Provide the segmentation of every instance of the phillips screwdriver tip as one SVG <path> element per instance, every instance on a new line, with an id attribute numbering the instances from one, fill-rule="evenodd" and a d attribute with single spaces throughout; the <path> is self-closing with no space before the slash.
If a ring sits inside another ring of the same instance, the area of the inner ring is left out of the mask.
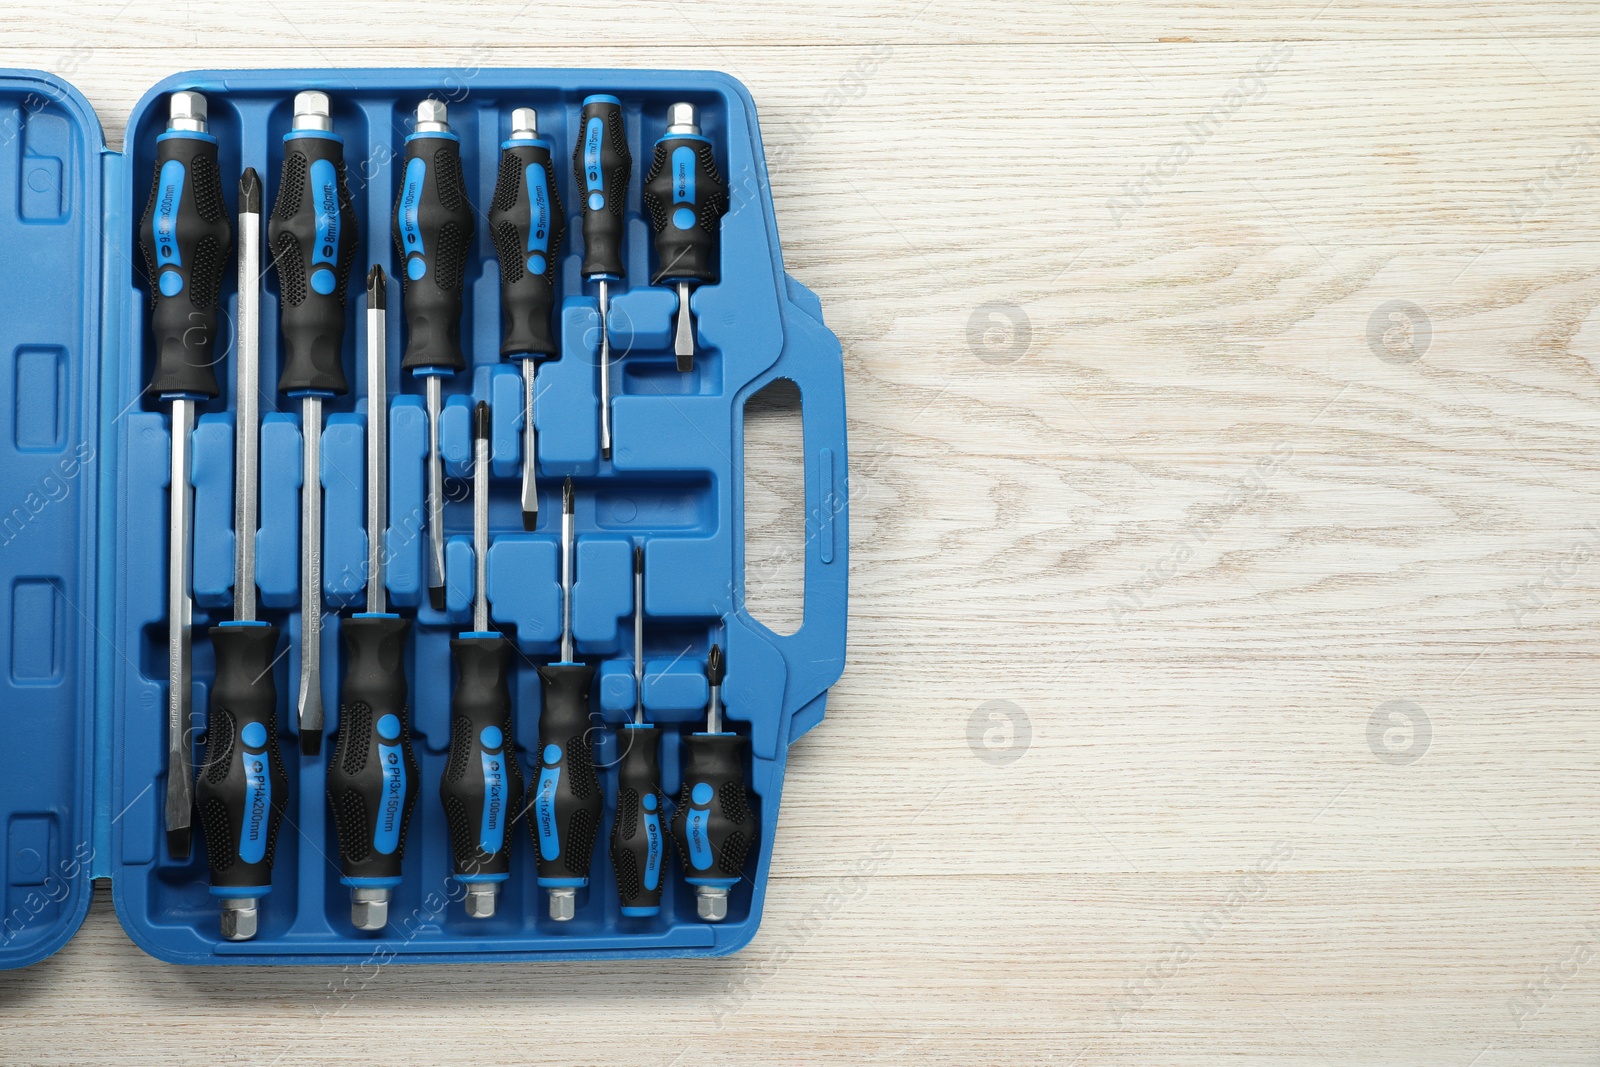
<path id="1" fill-rule="evenodd" d="M 644 551 L 642 545 L 634 547 L 633 560 L 633 570 L 636 575 L 643 573 L 644 555 Z"/>
<path id="2" fill-rule="evenodd" d="M 725 665 L 722 652 L 719 645 L 713 644 L 710 649 L 707 664 L 707 674 L 710 685 L 721 686 L 725 671 Z"/>
<path id="3" fill-rule="evenodd" d="M 241 213 L 261 214 L 262 184 L 258 173 L 254 167 L 244 169 L 239 185 L 239 209 Z"/>
<path id="4" fill-rule="evenodd" d="M 474 411 L 474 441 L 487 440 L 491 437 L 491 418 L 489 404 L 480 400 L 476 405 Z"/>
<path id="5" fill-rule="evenodd" d="M 381 265 L 373 265 L 367 277 L 367 290 L 368 308 L 375 310 L 384 310 L 386 306 L 387 276 Z"/>
<path id="6" fill-rule="evenodd" d="M 569 476 L 565 481 L 563 491 L 563 510 L 565 514 L 570 515 L 575 512 L 575 497 L 572 479 Z"/>

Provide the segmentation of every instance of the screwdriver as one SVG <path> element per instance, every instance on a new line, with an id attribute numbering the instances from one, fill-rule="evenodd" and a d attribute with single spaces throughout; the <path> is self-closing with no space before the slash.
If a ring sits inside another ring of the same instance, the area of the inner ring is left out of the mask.
<path id="1" fill-rule="evenodd" d="M 710 685 L 706 731 L 689 734 L 683 741 L 687 751 L 682 790 L 676 805 L 672 827 L 688 883 L 695 886 L 699 918 L 716 923 L 726 918 L 728 891 L 739 882 L 747 852 L 756 835 L 756 823 L 745 787 L 744 737 L 723 729 L 719 691 L 724 677 L 724 661 L 720 647 L 712 644 L 707 661 L 707 677 Z"/>
<path id="2" fill-rule="evenodd" d="M 512 136 L 503 143 L 499 174 L 489 220 L 500 263 L 502 328 L 501 357 L 520 362 L 524 385 L 523 464 L 521 498 L 524 530 L 536 529 L 538 506 L 536 479 L 537 439 L 534 417 L 536 371 L 540 362 L 556 358 L 559 352 L 551 326 L 557 258 L 565 227 L 564 212 L 555 183 L 552 141 L 538 137 L 536 109 L 519 107 L 512 112 Z"/>
<path id="3" fill-rule="evenodd" d="M 206 841 L 212 894 L 221 898 L 221 935 L 228 940 L 248 940 L 256 935 L 259 899 L 270 891 L 274 844 L 287 798 L 287 778 L 278 746 L 276 723 L 277 694 L 273 670 L 279 633 L 277 627 L 255 619 L 256 598 L 254 545 L 258 487 L 257 444 L 258 416 L 261 182 L 253 167 L 244 171 L 239 188 L 239 321 L 236 362 L 236 471 L 234 619 L 209 629 L 217 668 L 207 716 L 204 761 L 195 790 Z"/>
<path id="4" fill-rule="evenodd" d="M 194 802 L 191 737 L 192 668 L 191 535 L 192 502 L 190 439 L 197 403 L 217 397 L 219 389 L 213 368 L 218 300 L 225 260 L 233 240 L 222 196 L 216 137 L 207 132 L 207 102 L 202 94 L 184 91 L 170 95 L 168 128 L 157 138 L 154 180 L 140 228 L 140 242 L 151 283 L 153 362 L 149 391 L 171 406 L 168 603 L 168 767 L 165 803 L 167 850 L 173 859 L 186 859 L 190 851 Z"/>
<path id="5" fill-rule="evenodd" d="M 321 434 L 323 401 L 348 392 L 342 361 L 347 285 L 357 242 L 356 216 L 346 183 L 342 139 L 333 133 L 328 95 L 309 90 L 295 95 L 292 129 L 284 136 L 285 156 L 268 234 L 280 286 L 280 324 L 287 352 L 277 388 L 301 403 L 303 446 L 301 558 L 301 663 L 297 718 L 302 754 L 312 757 L 320 753 L 324 719 L 321 688 L 322 534 Z"/>
<path id="6" fill-rule="evenodd" d="M 635 704 L 633 722 L 624 727 L 625 746 L 619 768 L 617 809 L 613 824 L 610 849 L 623 916 L 648 917 L 660 911 L 662 872 L 665 857 L 664 810 L 658 763 L 658 737 L 655 726 L 644 721 L 642 693 L 644 679 L 643 636 L 643 546 L 634 547 L 634 658 Z"/>
<path id="7" fill-rule="evenodd" d="M 597 282 L 600 335 L 599 383 L 600 387 L 600 445 L 602 458 L 609 459 L 612 451 L 610 396 L 610 341 L 608 331 L 609 283 L 624 278 L 625 201 L 632 165 L 619 98 L 598 93 L 584 99 L 580 115 L 580 137 L 574 151 L 574 176 L 581 194 L 584 243 L 583 277 Z"/>
<path id="8" fill-rule="evenodd" d="M 728 189 L 715 164 L 711 142 L 701 134 L 694 105 L 680 101 L 669 108 L 667 132 L 655 145 L 652 163 L 643 183 L 644 202 L 654 227 L 657 268 L 651 284 L 674 284 L 678 297 L 674 350 L 679 372 L 692 371 L 695 346 L 689 303 L 691 285 L 714 284 L 719 280 L 718 241 L 721 217 L 728 211 Z"/>
<path id="9" fill-rule="evenodd" d="M 473 494 L 475 573 L 473 628 L 450 641 L 457 677 L 451 708 L 451 739 L 447 765 L 440 784 L 440 794 L 449 824 L 455 876 L 464 885 L 466 913 L 473 918 L 494 916 L 499 885 L 510 876 L 510 840 L 505 831 L 522 788 L 521 768 L 515 754 L 509 678 L 511 656 L 509 640 L 490 628 L 486 584 L 489 541 L 489 474 L 491 418 L 489 405 L 479 401 L 474 412 Z"/>
<path id="10" fill-rule="evenodd" d="M 558 921 L 572 920 L 576 912 L 576 891 L 587 884 L 599 822 L 601 799 L 589 736 L 589 690 L 594 668 L 575 661 L 572 627 L 572 572 L 576 497 L 570 477 L 564 483 L 561 558 L 562 621 L 561 661 L 537 667 L 542 683 L 543 702 L 539 724 L 539 772 L 531 801 L 530 830 L 538 850 L 538 884 L 549 891 L 549 918 Z"/>
<path id="11" fill-rule="evenodd" d="M 415 131 L 407 137 L 402 180 L 393 215 L 392 237 L 404 269 L 403 304 L 409 338 L 401 367 L 424 380 L 428 421 L 427 525 L 429 542 L 427 579 L 433 609 L 444 611 L 445 597 L 443 465 L 438 442 L 443 380 L 466 367 L 459 343 L 463 280 L 475 223 L 461 170 L 459 138 L 450 132 L 445 102 L 430 98 L 417 105 Z"/>
<path id="12" fill-rule="evenodd" d="M 367 276 L 367 537 L 366 612 L 354 614 L 343 625 L 347 662 L 340 694 L 340 723 L 326 788 L 339 840 L 341 882 L 351 889 L 353 926 L 367 931 L 385 928 L 392 890 L 400 884 L 402 860 L 420 772 L 411 744 L 404 659 L 409 623 L 387 609 L 384 579 L 384 539 L 387 520 L 387 401 L 386 274 L 378 265 Z"/>

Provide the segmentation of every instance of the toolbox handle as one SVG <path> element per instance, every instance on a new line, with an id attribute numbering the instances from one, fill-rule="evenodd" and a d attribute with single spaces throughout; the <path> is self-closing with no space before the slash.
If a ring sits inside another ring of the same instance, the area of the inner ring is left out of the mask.
<path id="1" fill-rule="evenodd" d="M 792 741 L 822 718 L 822 702 L 818 700 L 843 670 L 846 639 L 849 549 L 847 440 L 842 349 L 838 338 L 820 322 L 820 301 L 808 290 L 785 275 L 789 293 L 784 310 L 784 347 L 776 363 L 746 386 L 748 399 L 779 378 L 792 380 L 801 393 L 805 505 L 803 620 L 793 634 L 778 635 L 750 615 L 741 597 L 736 612 L 741 621 L 756 631 L 782 655 L 788 672 L 783 709 L 786 719 L 815 703 L 803 722 L 795 722 L 786 739 Z"/>

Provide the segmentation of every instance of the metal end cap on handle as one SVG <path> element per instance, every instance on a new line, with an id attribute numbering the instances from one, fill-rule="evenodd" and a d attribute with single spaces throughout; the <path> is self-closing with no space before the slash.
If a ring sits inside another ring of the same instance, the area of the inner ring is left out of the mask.
<path id="1" fill-rule="evenodd" d="M 697 111 L 693 104 L 686 102 L 678 102 L 669 106 L 667 118 L 668 126 L 666 132 L 670 135 L 692 134 L 697 135 L 701 132 L 697 119 Z"/>
<path id="2" fill-rule="evenodd" d="M 696 886 L 697 913 L 700 919 L 710 922 L 721 922 L 727 917 L 728 890 L 720 887 Z"/>
<path id="3" fill-rule="evenodd" d="M 197 92 L 189 91 L 173 92 L 169 98 L 169 113 L 168 130 L 178 130 L 192 132 L 207 132 L 208 106 L 205 96 Z"/>
<path id="4" fill-rule="evenodd" d="M 415 133 L 442 133 L 449 132 L 448 109 L 444 102 L 434 98 L 428 98 L 418 104 L 415 114 Z"/>
<path id="5" fill-rule="evenodd" d="M 313 130 L 327 132 L 332 131 L 330 99 L 326 93 L 318 91 L 305 91 L 295 94 L 294 103 L 293 130 Z"/>
<path id="6" fill-rule="evenodd" d="M 482 919 L 493 917 L 496 910 L 498 883 L 466 883 L 465 911 L 468 917 Z"/>
<path id="7" fill-rule="evenodd" d="M 537 109 L 524 107 L 514 109 L 512 113 L 512 129 L 511 138 L 516 139 L 532 139 L 538 137 Z"/>
<path id="8" fill-rule="evenodd" d="M 224 939 L 235 941 L 251 940 L 256 936 L 258 927 L 258 912 L 256 899 L 226 898 L 221 901 L 221 934 Z"/>
<path id="9" fill-rule="evenodd" d="M 550 888 L 549 893 L 548 913 L 551 920 L 561 922 L 570 921 L 575 918 L 576 910 L 576 890 L 571 888 Z"/>
<path id="10" fill-rule="evenodd" d="M 357 887 L 352 889 L 351 921 L 357 929 L 371 931 L 381 930 L 386 927 L 390 896 L 390 890 L 386 888 Z"/>

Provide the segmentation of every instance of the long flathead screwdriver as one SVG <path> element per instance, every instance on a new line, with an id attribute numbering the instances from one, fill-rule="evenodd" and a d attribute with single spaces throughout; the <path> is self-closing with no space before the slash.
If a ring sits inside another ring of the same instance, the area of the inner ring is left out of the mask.
<path id="1" fill-rule="evenodd" d="M 715 163 L 711 142 L 701 134 L 695 107 L 688 103 L 675 103 L 669 108 L 666 134 L 655 143 L 652 161 L 643 183 L 644 202 L 654 230 L 657 261 L 651 284 L 675 285 L 678 297 L 674 350 L 679 372 L 692 370 L 695 344 L 689 301 L 692 286 L 717 283 L 720 275 L 718 251 L 721 219 L 728 209 L 728 189 Z"/>
<path id="2" fill-rule="evenodd" d="M 564 484 L 560 575 L 562 604 L 561 661 L 537 667 L 542 683 L 542 704 L 538 735 L 538 776 L 527 804 L 530 828 L 537 851 L 538 884 L 549 892 L 549 918 L 558 921 L 572 920 L 576 912 L 576 890 L 587 885 L 601 813 L 601 798 L 589 735 L 589 693 L 594 667 L 576 661 L 572 628 L 573 555 L 575 535 L 575 493 L 570 477 Z"/>
<path id="3" fill-rule="evenodd" d="M 408 337 L 401 368 L 424 380 L 429 427 L 427 482 L 428 586 L 433 609 L 444 611 L 445 595 L 443 463 L 438 442 L 443 380 L 466 367 L 459 340 L 466 262 L 475 226 L 461 167 L 459 138 L 450 131 L 445 103 L 430 98 L 417 105 L 414 132 L 407 137 L 400 188 L 393 213 L 393 239 L 403 272 L 403 305 Z"/>
<path id="4" fill-rule="evenodd" d="M 446 767 L 439 791 L 449 826 L 455 878 L 464 885 L 466 914 L 479 919 L 494 916 L 500 884 L 510 877 L 510 836 L 505 832 L 522 789 L 521 768 L 515 754 L 510 685 L 510 641 L 490 628 L 486 586 L 489 539 L 489 484 L 491 414 L 488 404 L 479 401 L 474 411 L 473 505 L 473 543 L 475 558 L 473 628 L 450 641 L 456 669 L 456 683 L 451 708 L 451 739 Z"/>
<path id="5" fill-rule="evenodd" d="M 621 914 L 632 917 L 647 917 L 659 913 L 666 851 L 664 798 L 661 792 L 658 759 L 659 738 L 655 726 L 644 721 L 643 702 L 644 666 L 644 622 L 643 601 L 644 579 L 644 548 L 634 547 L 634 660 L 635 702 L 633 722 L 623 727 L 623 751 L 619 767 L 617 805 L 609 847 L 617 882 Z"/>
<path id="6" fill-rule="evenodd" d="M 236 349 L 235 548 L 234 619 L 209 629 L 217 668 L 207 716 L 205 757 L 195 789 L 206 842 L 212 894 L 221 900 L 221 935 L 228 940 L 248 940 L 257 934 L 259 899 L 269 893 L 275 841 L 287 800 L 287 780 L 277 738 L 277 693 L 273 668 L 279 636 L 278 628 L 256 618 L 255 543 L 259 477 L 256 440 L 258 435 L 261 181 L 253 168 L 245 170 L 239 186 L 239 318 Z"/>
<path id="7" fill-rule="evenodd" d="M 327 789 L 339 841 L 341 882 L 351 889 L 353 926 L 367 931 L 386 927 L 390 898 L 401 880 L 406 837 L 421 775 L 411 744 L 405 654 L 409 623 L 387 609 L 384 571 L 387 516 L 387 395 L 386 274 L 374 265 L 367 278 L 367 538 L 366 609 L 343 622 L 347 663 L 340 692 L 340 715 Z"/>
<path id="8" fill-rule="evenodd" d="M 552 142 L 538 136 L 536 109 L 519 107 L 512 112 L 512 136 L 503 142 L 499 173 L 489 221 L 500 264 L 502 336 L 501 357 L 519 362 L 524 385 L 523 460 L 521 499 L 524 530 L 536 529 L 538 503 L 536 480 L 537 438 L 534 416 L 538 364 L 560 355 L 551 325 L 559 251 L 565 228 L 564 211 L 556 188 Z"/>
<path id="9" fill-rule="evenodd" d="M 612 448 L 609 315 L 609 284 L 625 278 L 625 200 L 633 166 L 619 98 L 601 93 L 584 99 L 580 115 L 580 135 L 574 150 L 574 175 L 581 201 L 584 244 L 583 278 L 597 282 L 600 337 L 599 379 L 600 413 L 600 447 L 602 458 L 610 459 Z"/>
<path id="10" fill-rule="evenodd" d="M 720 647 L 712 644 L 707 663 L 707 677 L 710 684 L 706 730 L 685 736 L 686 756 L 682 789 L 674 810 L 672 829 L 688 883 L 695 886 L 699 918 L 713 923 L 726 919 L 729 892 L 740 880 L 747 852 L 755 839 L 757 826 L 745 785 L 745 738 L 723 728 L 720 692 L 724 674 L 724 661 Z"/>
<path id="11" fill-rule="evenodd" d="M 191 471 L 190 440 L 196 405 L 219 394 L 214 368 L 218 298 L 232 236 L 222 194 L 216 138 L 207 131 L 207 104 L 203 94 L 177 91 L 170 96 L 168 128 L 157 139 L 154 181 L 140 227 L 140 241 L 151 283 L 153 368 L 148 390 L 171 407 L 168 603 L 168 760 L 165 806 L 167 850 L 175 860 L 189 857 L 193 811 L 192 730 Z"/>
<path id="12" fill-rule="evenodd" d="M 302 753 L 311 757 L 320 753 L 324 722 L 320 672 L 322 605 L 322 499 L 321 442 L 323 402 L 349 391 L 342 360 L 348 281 L 357 243 L 356 215 L 346 183 L 342 138 L 333 133 L 328 95 L 310 90 L 296 94 L 292 127 L 284 137 L 285 156 L 268 234 L 272 258 L 279 277 L 281 331 L 285 342 L 285 357 L 277 388 L 301 403 L 303 446 L 301 549 L 301 660 L 297 719 Z"/>

